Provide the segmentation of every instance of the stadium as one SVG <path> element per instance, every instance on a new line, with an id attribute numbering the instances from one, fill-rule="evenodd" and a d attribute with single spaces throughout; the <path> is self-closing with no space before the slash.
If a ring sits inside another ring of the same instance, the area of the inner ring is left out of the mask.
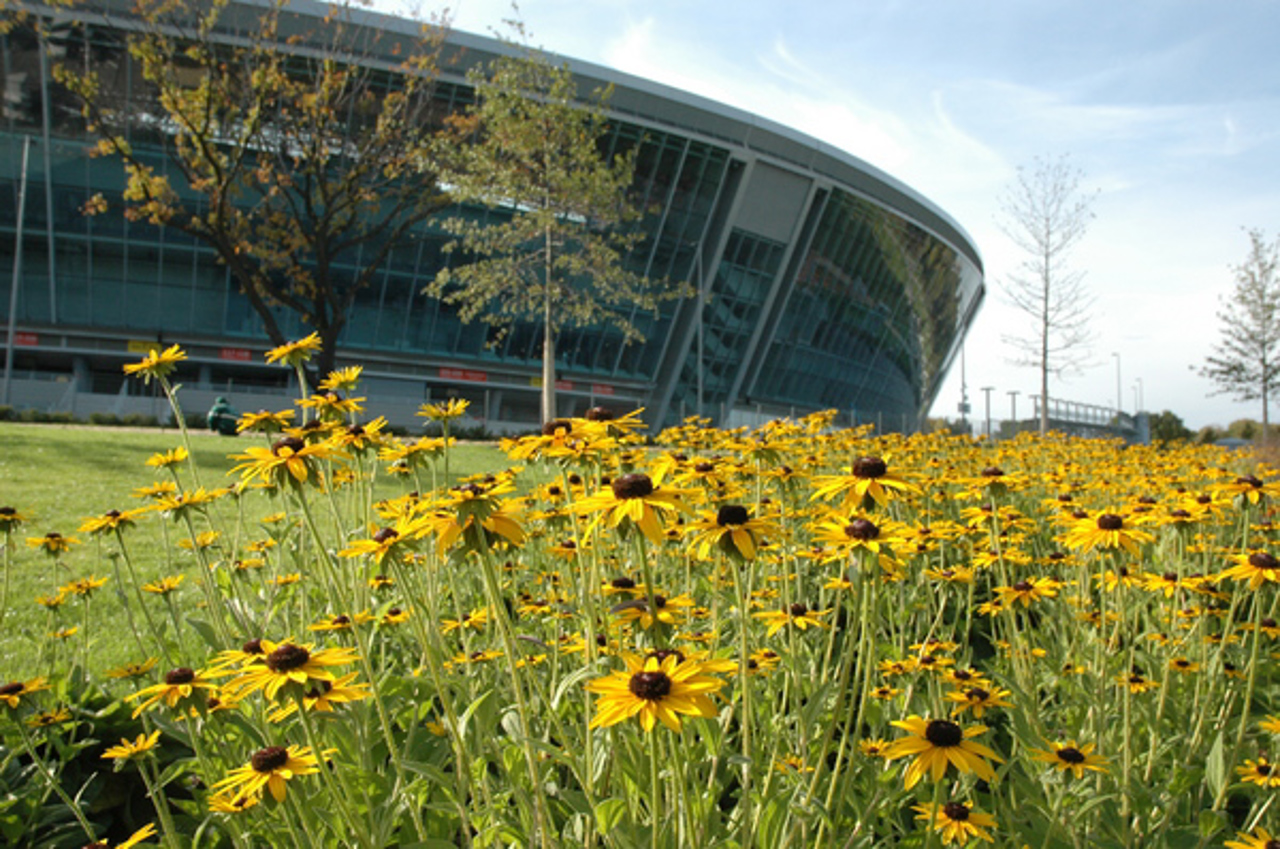
<path id="1" fill-rule="evenodd" d="M 559 414 L 578 414 L 592 406 L 646 407 L 645 420 L 662 427 L 696 414 L 730 426 L 835 407 L 843 423 L 876 423 L 883 431 L 918 429 L 985 295 L 981 257 L 965 231 L 933 203 L 867 163 L 786 127 L 688 93 L 583 62 L 553 57 L 566 63 L 584 90 L 610 85 L 608 145 L 637 147 L 634 195 L 644 200 L 646 239 L 628 263 L 653 279 L 687 281 L 697 296 L 664 302 L 658 315 L 634 317 L 646 340 L 628 345 L 608 329 L 562 330 L 556 346 Z M 120 162 L 88 155 L 93 143 L 77 110 L 52 77 L 51 66 L 68 57 L 92 56 L 128 68 L 123 25 L 129 4 L 113 0 L 88 10 L 45 9 L 48 38 L 13 31 L 3 38 L 0 193 L 0 285 L 6 365 L 2 403 L 17 408 L 124 415 L 162 412 L 152 388 L 125 379 L 120 367 L 156 345 L 180 343 L 191 357 L 177 375 L 187 409 L 201 410 L 220 394 L 242 411 L 288 405 L 292 373 L 263 361 L 270 344 L 260 319 L 212 250 L 171 229 L 128 220 L 118 212 L 124 181 Z M 528 429 L 538 422 L 541 326 L 519 323 L 498 340 L 484 325 L 462 323 L 454 309 L 421 293 L 448 259 L 446 235 L 429 221 L 392 253 L 376 284 L 362 289 L 339 341 L 339 363 L 365 366 L 361 390 L 370 413 L 407 426 L 423 401 L 468 398 L 474 418 L 494 433 Z M 455 60 L 445 64 L 434 94 L 454 108 L 470 98 L 465 69 L 513 49 L 494 39 L 451 31 L 444 48 Z M 287 22 L 300 33 L 324 29 L 327 5 L 294 1 Z M 354 23 L 371 31 L 412 36 L 418 23 L 357 10 Z M 280 311 L 278 319 L 292 339 L 311 332 L 293 312 Z M 89 219 L 81 210 L 98 193 L 116 210 Z M 229 14 L 258 15 L 260 5 L 233 1 Z M 287 31 L 281 30 L 281 50 L 302 49 Z M 150 154 L 162 169 L 165 157 L 158 146 Z"/>

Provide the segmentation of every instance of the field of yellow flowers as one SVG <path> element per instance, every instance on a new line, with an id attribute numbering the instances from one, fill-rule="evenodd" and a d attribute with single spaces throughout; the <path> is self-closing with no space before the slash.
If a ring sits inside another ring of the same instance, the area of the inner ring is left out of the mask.
<path id="1" fill-rule="evenodd" d="M 887 435 L 831 429 L 829 414 L 724 432 L 695 419 L 647 440 L 642 413 L 597 409 L 502 444 L 510 465 L 449 488 L 450 424 L 466 411 L 461 401 L 423 406 L 445 435 L 406 441 L 363 419 L 358 367 L 332 373 L 291 410 L 243 415 L 240 429 L 262 434 L 228 460 L 229 478 L 202 481 L 184 446 L 161 455 L 147 506 L 88 518 L 77 529 L 113 565 L 81 574 L 40 600 L 8 597 L 10 571 L 64 556 L 67 537 L 28 535 L 23 505 L 0 506 L 7 606 L 85 613 L 74 631 L 33 655 L 26 675 L 0 685 L 0 843 L 27 846 L 686 847 L 1210 847 L 1280 849 L 1272 822 L 1280 772 L 1269 757 L 1280 726 L 1275 470 L 1219 449 L 1028 437 L 995 444 L 944 435 Z M 193 554 L 198 572 L 140 582 L 131 551 L 141 533 Z M 180 403 L 170 377 L 185 355 L 176 345 L 125 368 Z M 89 630 L 126 630 L 137 657 L 108 670 L 92 654 Z M 120 621 L 97 621 L 87 608 L 110 574 L 127 603 Z M 268 354 L 304 380 L 310 337 Z"/>

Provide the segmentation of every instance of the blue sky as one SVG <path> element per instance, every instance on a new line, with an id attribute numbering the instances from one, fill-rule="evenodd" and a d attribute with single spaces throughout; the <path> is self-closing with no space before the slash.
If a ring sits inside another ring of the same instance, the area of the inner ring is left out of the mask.
<path id="1" fill-rule="evenodd" d="M 1280 63 L 1274 41 L 1280 30 L 1280 4 L 1258 0 L 1219 2 L 946 2 L 939 0 L 900 2 L 669 2 L 665 0 L 528 0 L 519 11 L 539 47 L 682 88 L 778 121 L 861 157 L 921 192 L 957 220 L 975 239 L 986 263 L 988 298 L 966 345 L 970 399 L 982 415 L 980 386 L 993 385 L 993 417 L 1008 415 L 1008 390 L 1022 391 L 1021 414 L 1039 385 L 1035 370 L 1011 367 L 1000 337 L 1028 321 L 1003 303 L 998 286 L 1019 257 L 998 226 L 998 198 L 1024 163 L 1065 153 L 1085 173 L 1084 188 L 1097 191 L 1094 223 L 1072 259 L 1096 297 L 1094 368 L 1051 386 L 1051 395 L 1088 403 L 1114 404 L 1118 351 L 1126 410 L 1133 410 L 1135 379 L 1141 378 L 1146 409 L 1175 411 L 1193 427 L 1261 414 L 1256 404 L 1236 404 L 1195 373 L 1221 332 L 1215 313 L 1248 246 L 1244 227 L 1280 232 Z M 512 14 L 510 4 L 499 0 L 462 0 L 452 9 L 456 29 L 486 33 Z M 954 416 L 961 389 L 956 366 L 937 399 L 934 414 Z"/>

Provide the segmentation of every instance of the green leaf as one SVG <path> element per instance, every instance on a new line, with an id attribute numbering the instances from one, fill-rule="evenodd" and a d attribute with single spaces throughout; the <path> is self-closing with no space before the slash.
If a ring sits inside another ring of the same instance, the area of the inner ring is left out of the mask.
<path id="1" fill-rule="evenodd" d="M 200 637 L 204 640 L 209 647 L 216 650 L 220 650 L 226 648 L 218 640 L 215 632 L 209 623 L 195 618 L 186 618 L 186 623 L 195 630 Z"/>
<path id="2" fill-rule="evenodd" d="M 1221 794 L 1227 783 L 1227 768 L 1223 734 L 1221 730 L 1216 736 L 1206 759 L 1206 778 L 1209 788 L 1216 798 Z"/>
<path id="3" fill-rule="evenodd" d="M 1210 810 L 1200 812 L 1198 826 L 1199 835 L 1203 838 L 1208 838 L 1224 828 L 1226 825 L 1224 813 Z"/>
<path id="4" fill-rule="evenodd" d="M 612 833 L 628 814 L 628 806 L 626 800 L 615 798 L 609 798 L 596 803 L 594 811 L 598 829 L 603 835 Z"/>

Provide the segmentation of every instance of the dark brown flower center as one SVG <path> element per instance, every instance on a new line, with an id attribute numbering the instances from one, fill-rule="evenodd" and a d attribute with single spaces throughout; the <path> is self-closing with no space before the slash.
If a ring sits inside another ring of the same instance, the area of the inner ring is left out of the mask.
<path id="1" fill-rule="evenodd" d="M 610 421 L 616 418 L 615 413 L 607 408 L 600 406 L 596 406 L 587 410 L 584 417 L 589 421 Z"/>
<path id="2" fill-rule="evenodd" d="M 181 667 L 172 670 L 165 675 L 165 683 L 168 685 L 179 685 L 188 684 L 194 681 L 196 677 L 195 673 L 191 668 Z"/>
<path id="3" fill-rule="evenodd" d="M 715 465 L 711 462 L 702 462 L 696 463 L 694 467 L 695 471 L 701 474 L 706 474 L 714 471 Z"/>
<path id="4" fill-rule="evenodd" d="M 867 541 L 877 539 L 880 532 L 878 527 L 874 523 L 867 519 L 863 518 L 855 519 L 844 527 L 844 532 L 847 538 Z"/>
<path id="5" fill-rule="evenodd" d="M 263 653 L 262 642 L 261 638 L 254 638 L 244 643 L 241 650 L 246 654 L 259 655 Z"/>
<path id="6" fill-rule="evenodd" d="M 666 657 L 675 657 L 678 663 L 683 663 L 685 659 L 684 654 L 676 649 L 663 648 L 661 649 L 655 649 L 647 653 L 646 658 L 655 658 L 661 663 Z"/>
<path id="7" fill-rule="evenodd" d="M 542 426 L 542 434 L 545 436 L 554 436 L 558 432 L 564 435 L 570 434 L 573 428 L 571 420 L 566 419 L 551 419 Z"/>
<path id="8" fill-rule="evenodd" d="M 947 720 L 930 720 L 927 725 L 924 734 L 925 739 L 933 745 L 939 747 L 946 748 L 958 746 L 964 740 L 962 728 L 955 723 Z"/>
<path id="9" fill-rule="evenodd" d="M 801 617 L 808 613 L 808 608 L 803 603 L 794 603 L 789 606 L 789 612 L 792 617 Z"/>
<path id="10" fill-rule="evenodd" d="M 1242 485 L 1247 485 L 1256 488 L 1260 488 L 1263 486 L 1263 482 L 1255 476 L 1251 475 L 1237 477 L 1236 483 Z"/>
<path id="11" fill-rule="evenodd" d="M 1075 747 L 1065 746 L 1057 750 L 1057 757 L 1064 762 L 1071 764 L 1077 764 L 1082 763 L 1086 760 L 1086 756 Z"/>
<path id="12" fill-rule="evenodd" d="M 629 473 L 620 476 L 611 482 L 611 486 L 615 497 L 619 499 L 630 499 L 643 498 L 652 494 L 654 490 L 652 481 L 648 475 L 641 473 Z"/>
<path id="13" fill-rule="evenodd" d="M 1262 569 L 1271 570 L 1280 569 L 1280 562 L 1271 554 L 1264 552 L 1255 552 L 1250 555 L 1248 559 L 1249 565 L 1257 569 Z"/>
<path id="14" fill-rule="evenodd" d="M 1096 521 L 1097 526 L 1100 530 L 1109 531 L 1116 531 L 1123 528 L 1123 518 L 1114 514 L 1101 514 Z"/>
<path id="15" fill-rule="evenodd" d="M 1034 589 L 1034 585 L 1029 581 L 1025 580 L 1021 580 L 1013 584 L 1012 588 L 1016 591 L 1020 593 L 1030 592 Z"/>
<path id="16" fill-rule="evenodd" d="M 968 820 L 970 812 L 967 806 L 963 804 L 955 802 L 948 802 L 943 807 L 943 814 L 950 820 L 954 822 L 962 822 Z"/>
<path id="17" fill-rule="evenodd" d="M 1004 476 L 1005 473 L 998 467 L 993 466 L 982 469 L 981 476 L 991 478 Z"/>
<path id="18" fill-rule="evenodd" d="M 983 702 L 989 698 L 990 694 L 986 689 L 975 687 L 966 691 L 965 695 L 970 701 Z"/>
<path id="19" fill-rule="evenodd" d="M 278 746 L 273 746 L 258 750 L 251 756 L 250 761 L 252 768 L 259 773 L 268 774 L 284 766 L 288 761 L 288 750 Z"/>
<path id="20" fill-rule="evenodd" d="M 295 454 L 302 450 L 306 444 L 303 440 L 297 437 L 288 436 L 277 440 L 272 444 L 271 449 L 272 453 L 276 456 L 281 456 L 285 449 L 288 449 L 289 454 Z"/>
<path id="21" fill-rule="evenodd" d="M 266 657 L 266 664 L 271 671 L 278 672 L 284 672 L 303 667 L 310 659 L 310 654 L 306 648 L 292 644 L 284 644 L 273 651 Z"/>
<path id="22" fill-rule="evenodd" d="M 373 541 L 379 544 L 383 544 L 395 539 L 399 536 L 398 532 L 394 529 L 389 527 L 384 527 L 377 531 L 372 537 Z"/>
<path id="23" fill-rule="evenodd" d="M 630 679 L 628 686 L 629 691 L 638 698 L 649 701 L 656 701 L 662 699 L 670 693 L 672 685 L 671 679 L 664 673 L 660 671 L 646 671 L 633 674 Z"/>
<path id="24" fill-rule="evenodd" d="M 0 697 L 13 695 L 20 693 L 24 690 L 24 684 L 21 682 L 10 682 L 0 687 Z"/>
<path id="25" fill-rule="evenodd" d="M 615 589 L 632 589 L 636 587 L 636 583 L 632 578 L 625 576 L 621 576 L 610 580 L 610 586 Z"/>
<path id="26" fill-rule="evenodd" d="M 8 506 L 0 507 L 0 516 L 13 516 L 18 514 L 15 508 Z"/>
<path id="27" fill-rule="evenodd" d="M 957 670 L 952 673 L 953 678 L 958 681 L 966 681 L 971 680 L 972 676 L 967 670 Z"/>
<path id="28" fill-rule="evenodd" d="M 722 527 L 731 526 L 740 526 L 745 524 L 749 519 L 749 515 L 747 509 L 741 505 L 729 504 L 721 506 L 717 512 L 717 525 Z"/>
<path id="29" fill-rule="evenodd" d="M 855 477 L 866 479 L 873 479 L 881 477 L 887 474 L 887 466 L 884 460 L 875 456 L 864 456 L 859 458 L 853 463 L 852 470 Z"/>

